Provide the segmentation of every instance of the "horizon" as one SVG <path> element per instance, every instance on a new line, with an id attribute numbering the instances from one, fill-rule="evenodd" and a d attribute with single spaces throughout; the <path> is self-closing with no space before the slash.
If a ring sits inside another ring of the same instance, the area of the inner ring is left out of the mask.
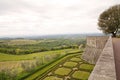
<path id="1" fill-rule="evenodd" d="M 2 0 L 4 1 L 0 1 L 0 24 L 0 37 L 3 36 L 19 36 L 38 35 L 46 35 L 65 34 L 69 34 L 88 33 L 102 33 L 99 29 L 98 31 L 98 26 L 97 24 L 99 15 L 105 10 L 114 5 L 120 3 L 120 1 L 118 0 L 108 0 L 104 1 L 98 0 L 94 0 L 90 2 L 87 0 L 50 0 L 52 1 L 46 0 L 23 0 L 18 1 L 18 0 L 11 1 L 7 0 Z"/>
<path id="2" fill-rule="evenodd" d="M 10 35 L 4 36 L 0 36 L 0 38 L 20 38 L 33 37 L 38 37 L 51 36 L 67 36 L 71 35 L 69 36 L 76 35 L 82 35 L 80 36 L 85 35 L 106 35 L 103 33 L 98 33 L 100 32 L 96 33 L 77 33 L 65 34 L 50 34 L 38 35 L 33 35 L 35 34 L 29 35 Z"/>

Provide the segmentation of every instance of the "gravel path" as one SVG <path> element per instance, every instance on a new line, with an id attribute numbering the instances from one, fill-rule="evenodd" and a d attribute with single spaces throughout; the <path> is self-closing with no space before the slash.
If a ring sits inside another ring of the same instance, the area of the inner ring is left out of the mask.
<path id="1" fill-rule="evenodd" d="M 116 70 L 117 80 L 120 80 L 120 39 L 116 38 L 113 38 L 113 47 L 114 51 L 115 61 Z"/>

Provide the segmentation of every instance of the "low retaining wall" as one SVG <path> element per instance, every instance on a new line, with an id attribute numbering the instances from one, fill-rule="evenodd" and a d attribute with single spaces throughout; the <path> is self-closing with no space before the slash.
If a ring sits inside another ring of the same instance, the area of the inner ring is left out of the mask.
<path id="1" fill-rule="evenodd" d="M 88 80 L 116 80 L 115 64 L 114 58 L 113 47 L 112 40 L 110 36 L 100 56 L 94 68 L 94 69 L 91 74 Z"/>

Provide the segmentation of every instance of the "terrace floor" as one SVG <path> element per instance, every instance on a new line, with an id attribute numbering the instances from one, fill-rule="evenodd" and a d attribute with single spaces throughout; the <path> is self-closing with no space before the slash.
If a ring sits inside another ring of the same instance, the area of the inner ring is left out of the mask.
<path id="1" fill-rule="evenodd" d="M 120 39 L 118 38 L 113 38 L 113 47 L 114 51 L 115 61 L 116 72 L 117 80 L 120 80 Z"/>

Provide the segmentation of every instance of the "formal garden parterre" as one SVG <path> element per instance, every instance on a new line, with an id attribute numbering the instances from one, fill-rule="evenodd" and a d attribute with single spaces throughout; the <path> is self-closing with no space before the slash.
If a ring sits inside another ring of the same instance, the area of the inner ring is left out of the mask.
<path id="1" fill-rule="evenodd" d="M 62 61 L 54 67 L 50 69 L 50 70 L 46 72 L 42 75 L 35 79 L 40 80 L 87 80 L 90 74 L 94 67 L 94 65 L 92 64 L 90 64 L 81 59 L 81 53 L 76 53 L 78 54 L 72 54 L 72 56 L 68 57 L 64 60 Z"/>

